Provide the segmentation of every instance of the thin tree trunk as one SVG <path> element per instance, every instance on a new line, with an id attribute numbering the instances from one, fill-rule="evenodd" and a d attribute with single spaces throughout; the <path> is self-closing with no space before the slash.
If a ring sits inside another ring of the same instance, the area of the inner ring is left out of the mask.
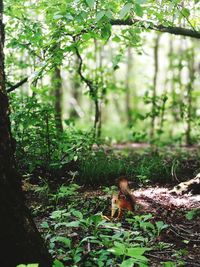
<path id="1" fill-rule="evenodd" d="M 94 129 L 94 137 L 98 137 L 99 128 L 99 124 L 101 119 L 100 117 L 101 115 L 100 106 L 98 93 L 99 89 L 98 78 L 97 70 L 98 66 L 97 54 L 98 46 L 96 38 L 94 41 L 95 57 L 96 66 L 95 67 L 95 93 L 94 97 L 95 111 Z"/>
<path id="2" fill-rule="evenodd" d="M 192 144 L 191 135 L 191 129 L 192 111 L 192 93 L 193 85 L 195 78 L 194 58 L 194 48 L 192 48 L 192 52 L 190 58 L 188 59 L 189 61 L 188 65 L 189 64 L 188 68 L 189 72 L 189 81 L 187 87 L 187 121 L 186 138 L 186 145 L 188 145 L 188 146 Z"/>
<path id="3" fill-rule="evenodd" d="M 70 103 L 71 105 L 70 112 L 69 114 L 70 118 L 75 119 L 79 117 L 82 112 L 80 106 L 79 107 L 80 95 L 80 79 L 77 72 L 79 61 L 78 63 L 78 58 L 76 54 L 74 62 L 75 60 L 74 68 L 75 66 L 75 71 L 72 77 L 71 86 L 72 87 L 71 94 L 71 99 Z"/>
<path id="4" fill-rule="evenodd" d="M 104 87 L 104 82 L 103 65 L 103 47 L 101 47 L 99 51 L 99 68 L 100 82 L 99 86 L 101 90 L 101 96 L 99 100 L 99 121 L 97 131 L 97 137 L 99 138 L 101 137 L 102 129 L 102 108 L 106 92 L 105 88 Z"/>
<path id="5" fill-rule="evenodd" d="M 59 66 L 56 66 L 54 70 L 54 72 L 52 76 L 53 90 L 55 98 L 55 116 L 56 128 L 58 132 L 63 132 L 62 117 L 62 82 L 61 71 Z"/>
<path id="6" fill-rule="evenodd" d="M 132 116 L 131 111 L 132 113 L 131 104 L 131 98 L 130 83 L 130 79 L 132 68 L 132 58 L 131 49 L 132 48 L 128 47 L 127 60 L 127 68 L 126 85 L 126 100 L 125 104 L 126 108 L 127 121 L 128 127 L 131 127 L 132 125 Z"/>
<path id="7" fill-rule="evenodd" d="M 157 86 L 158 67 L 158 59 L 159 41 L 160 37 L 158 34 L 155 40 L 154 53 L 154 70 L 153 87 L 152 104 L 151 116 L 151 120 L 150 137 L 151 142 L 154 139 L 155 135 L 155 120 L 156 116 L 155 114 L 156 110 L 156 106 Z"/>
<path id="8" fill-rule="evenodd" d="M 1 216 L 0 225 L 0 238 L 1 242 L 0 265 L 3 267 L 16 267 L 17 264 L 24 263 L 40 263 L 40 266 L 47 267 L 51 265 L 51 260 L 38 231 L 33 221 L 27 208 L 25 207 L 20 178 L 16 170 L 14 155 L 13 141 L 10 128 L 9 109 L 8 98 L 5 89 L 4 57 L 3 51 L 4 37 L 4 27 L 2 22 L 3 8 L 3 1 L 0 0 L 0 212 Z"/>

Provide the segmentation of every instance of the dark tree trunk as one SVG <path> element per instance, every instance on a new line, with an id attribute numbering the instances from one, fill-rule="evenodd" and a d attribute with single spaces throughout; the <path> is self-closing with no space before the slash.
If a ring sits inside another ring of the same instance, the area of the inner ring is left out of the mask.
<path id="1" fill-rule="evenodd" d="M 3 1 L 0 0 L 0 212 L 1 216 L 0 225 L 0 238 L 1 242 L 0 263 L 1 267 L 14 267 L 20 263 L 40 263 L 40 266 L 46 267 L 50 266 L 51 260 L 38 231 L 31 217 L 29 212 L 24 203 L 24 199 L 21 187 L 20 178 L 17 173 L 15 164 L 14 155 L 13 141 L 10 129 L 9 108 L 8 100 L 5 89 L 4 57 L 3 51 L 4 37 L 4 27 L 2 22 L 3 8 Z"/>
<path id="2" fill-rule="evenodd" d="M 62 82 L 61 71 L 59 66 L 56 66 L 54 70 L 54 72 L 52 76 L 53 90 L 55 98 L 55 116 L 56 128 L 58 132 L 63 132 L 62 117 Z"/>
<path id="3" fill-rule="evenodd" d="M 187 120 L 186 139 L 186 145 L 192 145 L 191 134 L 191 130 L 192 112 L 192 93 L 195 77 L 194 57 L 194 48 L 192 48 L 191 54 L 188 59 L 189 64 L 188 68 L 189 74 L 189 81 L 187 87 Z"/>

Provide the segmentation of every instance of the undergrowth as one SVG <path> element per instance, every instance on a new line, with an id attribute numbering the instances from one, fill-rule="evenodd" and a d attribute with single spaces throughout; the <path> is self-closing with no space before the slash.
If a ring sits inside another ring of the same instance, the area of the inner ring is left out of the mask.
<path id="1" fill-rule="evenodd" d="M 149 263 L 148 252 L 153 250 L 158 251 L 169 248 L 172 245 L 162 242 L 158 242 L 158 238 L 163 231 L 168 228 L 167 224 L 160 220 L 155 220 L 152 214 L 137 214 L 127 213 L 121 222 L 115 221 L 106 221 L 102 215 L 110 212 L 110 197 L 111 191 L 105 195 L 80 195 L 79 185 L 73 184 L 67 186 L 62 186 L 54 193 L 48 194 L 47 206 L 49 207 L 49 213 L 44 216 L 42 220 L 38 221 L 38 225 L 43 234 L 51 254 L 55 260 L 52 267 L 62 267 L 69 266 L 73 267 L 116 266 L 126 267 L 130 266 L 149 267 Z M 44 213 L 41 206 L 37 209 L 34 208 L 34 215 L 36 219 Z M 171 262 L 172 265 L 167 265 L 163 261 L 162 266 L 176 266 L 175 263 Z M 42 198 L 45 192 L 40 191 L 39 193 Z M 47 213 L 47 209 L 45 206 L 45 212 Z"/>

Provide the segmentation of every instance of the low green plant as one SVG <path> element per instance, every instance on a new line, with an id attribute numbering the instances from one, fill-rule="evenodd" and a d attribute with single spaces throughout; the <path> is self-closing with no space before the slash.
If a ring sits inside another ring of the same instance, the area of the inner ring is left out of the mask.
<path id="1" fill-rule="evenodd" d="M 187 212 L 185 216 L 187 219 L 187 220 L 191 220 L 199 214 L 200 214 L 200 209 L 198 208 L 194 209 L 193 209 Z"/>

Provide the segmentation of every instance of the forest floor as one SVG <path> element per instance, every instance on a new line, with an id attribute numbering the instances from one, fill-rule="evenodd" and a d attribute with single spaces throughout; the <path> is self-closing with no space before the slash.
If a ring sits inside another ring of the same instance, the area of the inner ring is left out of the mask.
<path id="1" fill-rule="evenodd" d="M 171 193 L 170 189 L 162 187 L 149 187 L 139 189 L 133 192 L 137 200 L 137 207 L 134 215 L 125 215 L 122 220 L 121 225 L 116 231 L 122 230 L 133 231 L 133 237 L 135 232 L 130 222 L 130 216 L 142 216 L 145 214 L 152 214 L 148 220 L 149 225 L 143 226 L 143 237 L 147 233 L 148 227 L 151 228 L 151 224 L 161 222 L 162 229 L 158 229 L 158 234 L 152 237 L 149 244 L 153 249 L 144 255 L 149 259 L 149 267 L 170 266 L 188 266 L 195 267 L 200 266 L 200 214 L 194 210 L 200 208 L 200 195 L 193 196 L 189 195 L 178 196 Z M 71 201 L 75 201 L 82 213 L 86 213 L 84 209 L 93 213 L 103 212 L 104 215 L 110 216 L 110 195 L 102 191 L 102 189 L 94 190 L 81 189 L 77 195 L 73 197 L 73 200 L 66 200 L 57 201 L 56 205 L 52 204 L 48 199 L 36 193 L 31 184 L 25 187 L 27 199 L 27 203 L 34 213 L 36 224 L 47 240 L 50 231 L 48 227 L 45 229 L 44 224 L 52 225 L 52 214 L 55 214 L 55 211 L 61 211 L 66 208 L 66 201 L 71 205 Z M 74 242 L 78 244 L 79 238 L 83 238 L 79 228 L 73 228 L 73 232 L 69 235 L 77 240 Z M 59 226 L 53 235 L 60 235 Z M 82 262 L 79 266 L 91 266 Z M 169 265 L 162 265 L 161 262 L 170 262 Z M 54 254 L 59 258 L 62 259 L 58 252 Z M 170 265 L 171 262 L 175 262 L 178 265 Z M 62 235 L 65 230 L 62 227 Z M 74 266 L 68 264 L 65 266 Z M 143 223 L 147 222 L 146 218 Z M 94 264 L 93 266 L 99 266 Z"/>
<path id="2" fill-rule="evenodd" d="M 98 155 L 99 147 L 94 146 L 93 151 L 97 151 L 97 155 L 83 161 L 83 168 L 78 170 L 83 172 L 82 181 L 83 186 L 75 186 L 72 179 L 65 176 L 66 170 L 62 169 L 61 173 L 55 172 L 52 176 L 53 186 L 50 190 L 48 183 L 43 179 L 38 180 L 40 173 L 34 179 L 34 174 L 24 180 L 23 188 L 27 199 L 27 205 L 31 210 L 38 228 L 44 237 L 53 257 L 64 262 L 64 266 L 93 267 L 98 266 L 118 267 L 124 258 L 119 255 L 112 255 L 110 248 L 118 243 L 127 246 L 139 246 L 148 248 L 144 255 L 148 260 L 148 264 L 135 266 L 166 267 L 175 267 L 179 266 L 200 267 L 200 194 L 175 194 L 171 189 L 180 182 L 192 177 L 200 170 L 199 161 L 197 155 L 198 147 L 181 147 L 176 155 L 176 147 L 161 148 L 161 153 L 153 154 L 148 151 L 149 144 L 126 143 L 110 146 L 103 146 L 103 153 Z M 133 175 L 132 186 L 137 189 L 132 191 L 136 198 L 136 209 L 133 214 L 125 212 L 121 221 L 109 220 L 111 211 L 111 197 L 115 179 L 122 170 Z M 96 187 L 89 186 L 85 181 L 91 181 Z M 77 173 L 73 169 L 72 176 Z M 146 178 L 149 186 L 145 185 Z M 99 186 L 99 182 L 105 186 Z M 139 153 L 135 154 L 136 149 Z"/>

